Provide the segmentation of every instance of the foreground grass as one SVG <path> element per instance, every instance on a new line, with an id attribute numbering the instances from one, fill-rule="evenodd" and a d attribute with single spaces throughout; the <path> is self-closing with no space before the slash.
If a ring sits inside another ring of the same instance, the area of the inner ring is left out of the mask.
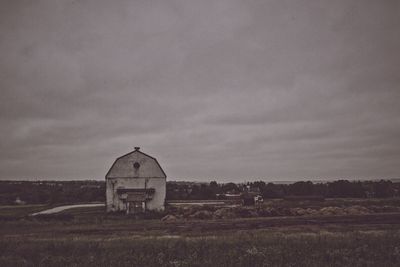
<path id="1" fill-rule="evenodd" d="M 105 214 L 103 207 L 74 209 L 56 215 L 31 217 L 26 215 L 45 207 L 36 205 L 15 208 L 8 206 L 0 207 L 0 266 L 400 266 L 400 227 L 398 214 L 380 214 L 356 216 L 306 217 L 254 218 L 223 220 L 184 220 L 164 223 L 159 220 L 138 220 L 131 217 Z M 342 200 L 333 199 L 322 202 L 294 202 L 275 200 L 264 204 L 275 207 L 340 206 L 358 205 L 369 206 L 400 205 L 398 199 L 382 200 Z M 264 230 L 251 230 L 256 228 Z"/>
<path id="2" fill-rule="evenodd" d="M 113 239 L 93 240 L 73 239 L 29 239 L 17 238 L 0 241 L 0 266 L 397 266 L 400 262 L 400 231 L 359 232 L 339 233 L 320 233 L 286 234 L 261 231 L 245 231 L 245 232 L 222 236 L 214 236 L 198 238 L 180 237 L 129 237 Z"/>
<path id="3" fill-rule="evenodd" d="M 0 220 L 13 220 L 18 219 L 33 213 L 47 209 L 51 208 L 52 206 L 51 205 L 43 204 L 36 204 L 32 205 L 14 205 L 0 206 Z"/>

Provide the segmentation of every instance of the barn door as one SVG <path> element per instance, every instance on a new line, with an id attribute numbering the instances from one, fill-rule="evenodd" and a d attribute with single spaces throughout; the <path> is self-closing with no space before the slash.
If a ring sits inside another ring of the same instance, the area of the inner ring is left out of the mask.
<path id="1" fill-rule="evenodd" d="M 130 202 L 127 203 L 129 203 L 128 206 L 129 206 L 128 211 L 129 214 L 134 214 L 141 213 L 145 211 L 145 203 L 141 201 L 134 201 Z"/>

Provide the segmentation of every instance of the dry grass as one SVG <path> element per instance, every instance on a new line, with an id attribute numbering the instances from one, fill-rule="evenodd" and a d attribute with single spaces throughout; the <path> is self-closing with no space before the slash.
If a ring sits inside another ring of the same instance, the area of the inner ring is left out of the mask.
<path id="1" fill-rule="evenodd" d="M 0 266 L 397 266 L 400 261 L 400 233 L 396 231 L 334 233 L 322 233 L 286 234 L 257 231 L 255 232 L 244 232 L 223 236 L 189 238 L 185 237 L 163 238 L 152 237 L 148 238 L 137 237 L 117 239 L 91 240 L 76 239 L 72 238 L 60 240 L 56 239 L 39 240 L 9 239 L 0 241 Z"/>
<path id="2" fill-rule="evenodd" d="M 164 223 L 157 219 L 149 220 L 138 220 L 132 217 L 105 214 L 103 208 L 86 208 L 71 210 L 55 216 L 33 218 L 22 216 L 44 207 L 32 206 L 13 210 L 11 206 L 0 208 L 0 215 L 15 216 L 13 220 L 0 220 L 0 266 L 397 266 L 400 261 L 400 213 L 393 213 L 333 216 L 301 216 L 202 220 L 190 219 Z M 318 204 L 320 209 L 333 206 L 346 208 L 355 205 L 368 207 L 377 206 L 398 205 L 398 200 L 361 201 L 357 200 L 328 200 Z M 271 206 L 275 208 L 291 208 L 299 204 L 276 200 Z M 300 203 L 301 208 L 308 208 L 310 204 Z"/>

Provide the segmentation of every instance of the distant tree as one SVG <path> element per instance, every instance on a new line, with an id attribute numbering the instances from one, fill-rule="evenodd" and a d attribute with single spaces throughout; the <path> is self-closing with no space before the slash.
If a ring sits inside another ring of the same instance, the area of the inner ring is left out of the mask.
<path id="1" fill-rule="evenodd" d="M 222 185 L 222 190 L 225 194 L 226 193 L 229 191 L 238 192 L 240 191 L 238 187 L 235 183 L 230 183 L 232 182 L 225 184 Z"/>
<path id="2" fill-rule="evenodd" d="M 393 184 L 391 181 L 380 180 L 379 182 L 375 182 L 374 185 L 375 198 L 376 197 L 381 198 L 390 197 L 394 196 L 394 192 L 395 192 Z"/>
<path id="3" fill-rule="evenodd" d="M 279 198 L 283 196 L 283 193 L 281 187 L 272 183 L 268 183 L 261 191 L 263 198 Z"/>
<path id="4" fill-rule="evenodd" d="M 361 182 L 350 182 L 347 180 L 339 180 L 329 183 L 328 182 L 327 195 L 329 197 L 364 197 L 366 196 L 365 191 L 363 187 Z"/>
<path id="5" fill-rule="evenodd" d="M 312 195 L 314 194 L 314 186 L 312 182 L 310 181 L 301 181 L 293 184 L 289 185 L 288 189 L 288 193 L 291 195 L 301 196 Z"/>
<path id="6" fill-rule="evenodd" d="M 259 188 L 260 191 L 263 191 L 264 187 L 265 189 L 266 183 L 263 181 L 256 181 L 250 184 L 250 186 L 254 188 Z"/>
<path id="7" fill-rule="evenodd" d="M 218 183 L 215 181 L 211 181 L 209 185 L 211 187 L 218 187 Z"/>
<path id="8" fill-rule="evenodd" d="M 222 193 L 222 189 L 221 188 L 216 181 L 212 181 L 211 183 L 210 181 L 209 188 L 215 198 L 216 194 L 220 194 Z"/>
<path id="9" fill-rule="evenodd" d="M 188 197 L 190 199 L 194 200 L 198 200 L 202 198 L 200 193 L 201 191 L 199 186 L 197 185 L 193 185 L 190 193 Z"/>

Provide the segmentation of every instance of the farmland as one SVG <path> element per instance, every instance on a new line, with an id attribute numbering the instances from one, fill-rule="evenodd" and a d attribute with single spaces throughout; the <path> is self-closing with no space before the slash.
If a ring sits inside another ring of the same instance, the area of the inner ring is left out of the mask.
<path id="1" fill-rule="evenodd" d="M 0 266 L 190 266 L 377 266 L 397 266 L 400 259 L 400 214 L 398 210 L 400 199 L 396 198 L 387 199 L 327 199 L 323 201 L 288 201 L 280 199 L 268 200 L 262 206 L 254 207 L 206 205 L 200 206 L 169 206 L 165 212 L 160 214 L 154 213 L 141 218 L 116 214 L 105 214 L 103 207 L 81 208 L 64 211 L 58 214 L 31 217 L 26 215 L 46 206 L 18 207 L 13 210 L 8 206 L 0 209 L 0 258 Z M 230 216 L 213 216 L 221 210 L 228 209 Z M 174 216 L 173 220 L 160 220 L 166 216 Z M 300 210 L 316 211 L 308 213 L 294 212 Z M 263 210 L 276 211 L 268 213 L 256 213 Z"/>
<path id="2" fill-rule="evenodd" d="M 347 232 L 343 233 L 319 232 L 320 233 L 272 232 L 257 231 L 233 233 L 228 235 L 193 237 L 172 236 L 156 237 L 129 236 L 122 238 L 103 238 L 71 237 L 60 239 L 55 238 L 37 239 L 24 239 L 18 238 L 2 240 L 0 244 L 1 254 L 0 262 L 2 266 L 151 266 L 378 266 L 396 266 L 400 260 L 400 235 L 398 231 Z"/>
<path id="3" fill-rule="evenodd" d="M 398 184 L 389 182 L 357 183 L 340 182 L 322 185 L 302 182 L 290 185 L 256 184 L 264 198 L 264 202 L 253 206 L 243 206 L 236 201 L 216 199 L 215 195 L 232 191 L 241 192 L 249 185 L 221 184 L 211 183 L 207 185 L 168 183 L 167 188 L 167 209 L 163 212 L 154 212 L 133 216 L 115 213 L 106 214 L 104 207 L 83 207 L 65 210 L 58 213 L 29 216 L 35 213 L 63 205 L 89 203 L 104 203 L 104 183 L 85 181 L 81 182 L 3 182 L 1 190 L 0 223 L 0 266 L 220 266 L 397 266 L 400 259 L 400 198 L 398 194 Z M 309 194 L 318 194 L 321 198 L 307 198 Z M 369 194 L 384 197 L 365 197 Z M 346 196 L 337 193 L 346 192 Z"/>

